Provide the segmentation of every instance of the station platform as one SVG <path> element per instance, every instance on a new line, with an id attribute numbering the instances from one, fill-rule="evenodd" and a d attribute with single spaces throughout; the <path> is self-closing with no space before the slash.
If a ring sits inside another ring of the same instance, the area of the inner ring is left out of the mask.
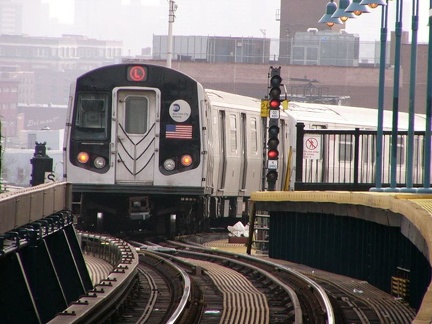
<path id="1" fill-rule="evenodd" d="M 273 191 L 271 192 L 254 192 L 251 196 L 251 201 L 250 234 L 254 233 L 257 215 L 263 212 L 273 215 L 278 215 L 279 219 L 288 218 L 292 215 L 297 215 L 297 220 L 303 221 L 304 215 L 329 215 L 344 216 L 356 220 L 366 221 L 370 224 L 377 224 L 386 226 L 393 229 L 400 228 L 400 233 L 412 243 L 424 257 L 431 268 L 432 254 L 432 194 L 392 192 L 368 192 L 326 191 L 297 191 L 283 192 Z M 432 323 L 432 288 L 430 278 L 426 278 L 429 285 L 425 293 L 416 317 L 413 323 Z M 411 273 L 416 272 L 416 264 L 411 264 Z M 308 228 L 300 235 L 311 235 L 306 231 L 313 231 Z M 254 252 L 251 248 L 251 240 L 248 244 L 247 251 Z M 287 236 L 296 234 L 287 230 Z M 345 233 L 337 232 L 340 237 L 344 237 Z M 351 234 L 355 232 L 355 228 L 351 229 Z M 376 243 L 381 238 L 374 238 Z M 281 224 L 287 225 L 282 220 Z M 344 244 L 343 240 L 338 244 Z"/>

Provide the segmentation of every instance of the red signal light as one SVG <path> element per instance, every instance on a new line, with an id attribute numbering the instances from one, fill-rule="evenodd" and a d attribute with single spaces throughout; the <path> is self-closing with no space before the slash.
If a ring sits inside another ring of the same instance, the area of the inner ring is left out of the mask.
<path id="1" fill-rule="evenodd" d="M 278 150 L 276 149 L 269 149 L 267 155 L 268 153 L 268 158 L 271 159 L 277 159 L 279 154 Z"/>
<path id="2" fill-rule="evenodd" d="M 277 99 L 271 99 L 269 103 L 270 109 L 279 109 L 280 107 L 281 101 Z"/>

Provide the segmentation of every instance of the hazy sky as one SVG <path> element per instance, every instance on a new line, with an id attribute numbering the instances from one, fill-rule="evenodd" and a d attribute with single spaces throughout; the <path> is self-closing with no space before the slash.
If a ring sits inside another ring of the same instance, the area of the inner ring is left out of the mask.
<path id="1" fill-rule="evenodd" d="M 176 0 L 178 7 L 176 14 L 176 19 L 173 29 L 174 35 L 197 35 L 246 36 L 263 37 L 264 30 L 267 38 L 279 38 L 279 23 L 275 19 L 276 10 L 280 7 L 280 0 L 220 0 L 216 1 L 200 0 Z M 380 40 L 380 29 L 381 9 L 377 8 L 369 13 L 348 21 L 346 26 L 347 32 L 359 34 L 362 40 Z M 150 40 L 153 34 L 167 34 L 168 26 L 168 0 L 140 0 L 145 7 L 152 7 L 152 14 L 156 8 L 160 18 L 161 24 L 151 26 L 148 30 L 143 31 Z M 43 0 L 50 3 L 51 17 L 57 18 L 64 23 L 72 23 L 73 0 Z M 428 42 L 428 17 L 429 1 L 420 0 L 419 42 Z M 412 0 L 403 0 L 403 29 L 410 32 L 411 24 Z M 395 2 L 392 0 L 389 5 L 389 30 L 394 30 Z M 326 9 L 323 5 L 323 14 Z M 127 4 L 128 0 L 123 0 Z"/>

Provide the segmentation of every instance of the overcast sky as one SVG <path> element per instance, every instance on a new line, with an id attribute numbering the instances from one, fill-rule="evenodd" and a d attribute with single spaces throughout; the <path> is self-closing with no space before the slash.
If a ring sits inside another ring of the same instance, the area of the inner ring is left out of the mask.
<path id="1" fill-rule="evenodd" d="M 216 1 L 200 0 L 176 0 L 178 7 L 176 14 L 176 19 L 173 29 L 174 35 L 197 35 L 246 36 L 263 37 L 264 33 L 270 38 L 279 38 L 279 22 L 275 20 L 276 11 L 280 6 L 280 0 L 220 0 Z M 380 28 L 381 10 L 377 8 L 369 13 L 348 21 L 346 26 L 347 32 L 359 34 L 362 40 L 380 40 Z M 168 0 L 142 0 L 142 4 L 146 7 L 157 8 L 161 22 L 165 20 L 165 24 L 149 26 L 148 30 L 142 32 L 148 33 L 147 38 L 151 38 L 153 34 L 167 34 L 168 26 Z M 43 0 L 50 3 L 50 15 L 66 23 L 73 23 L 73 0 Z M 419 42 L 428 42 L 428 21 L 429 1 L 420 0 Z M 410 32 L 411 26 L 412 4 L 414 0 L 403 0 L 403 29 Z M 391 0 L 389 7 L 389 30 L 394 30 L 395 1 Z M 123 0 L 127 4 L 128 0 Z M 325 9 L 323 6 L 323 14 Z"/>

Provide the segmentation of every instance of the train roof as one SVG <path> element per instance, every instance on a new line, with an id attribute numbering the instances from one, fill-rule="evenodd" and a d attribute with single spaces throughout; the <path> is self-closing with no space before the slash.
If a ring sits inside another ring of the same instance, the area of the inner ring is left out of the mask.
<path id="1" fill-rule="evenodd" d="M 261 99 L 254 98 L 226 92 L 217 90 L 209 89 L 205 89 L 206 93 L 213 106 L 217 106 L 221 107 L 243 109 L 247 110 L 260 111 L 261 103 Z"/>
<path id="2" fill-rule="evenodd" d="M 351 125 L 364 129 L 371 128 L 375 128 L 377 124 L 377 109 L 371 108 L 322 104 L 298 102 L 289 102 L 289 109 L 285 113 L 291 116 L 300 122 L 308 122 L 331 123 Z M 400 111 L 398 118 L 398 126 L 399 130 L 408 130 L 408 114 Z M 383 125 L 384 129 L 392 129 L 392 111 L 384 110 Z M 415 130 L 424 130 L 426 120 L 425 115 L 417 114 L 415 116 Z"/>
<path id="3" fill-rule="evenodd" d="M 375 129 L 377 124 L 377 109 L 371 108 L 312 103 L 290 101 L 287 110 L 282 113 L 293 118 L 297 122 L 327 124 L 335 124 L 359 127 L 361 129 Z M 210 89 L 206 89 L 206 93 L 213 106 L 228 108 L 234 108 L 260 112 L 261 107 L 261 99 L 239 95 L 222 91 Z M 398 118 L 398 126 L 399 130 L 408 130 L 408 113 L 400 112 Z M 392 129 L 392 111 L 385 110 L 383 118 L 383 128 L 388 130 Z M 415 114 L 415 130 L 425 130 L 425 115 L 421 114 Z"/>

